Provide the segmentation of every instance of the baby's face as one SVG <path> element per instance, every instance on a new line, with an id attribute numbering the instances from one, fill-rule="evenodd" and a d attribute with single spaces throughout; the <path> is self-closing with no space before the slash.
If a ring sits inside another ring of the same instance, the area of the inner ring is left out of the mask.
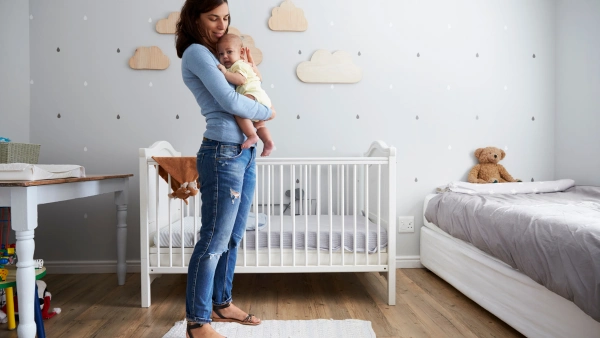
<path id="1" fill-rule="evenodd" d="M 220 63 L 224 65 L 226 68 L 230 68 L 236 61 L 240 60 L 241 56 L 241 47 L 236 44 L 232 43 L 228 41 L 226 41 L 218 44 L 218 55 Z"/>

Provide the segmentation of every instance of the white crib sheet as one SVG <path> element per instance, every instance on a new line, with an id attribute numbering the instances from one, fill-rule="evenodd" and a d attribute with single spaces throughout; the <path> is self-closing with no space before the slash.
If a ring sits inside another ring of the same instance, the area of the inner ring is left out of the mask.
<path id="1" fill-rule="evenodd" d="M 344 247 L 347 251 L 354 252 L 354 215 L 332 216 L 333 224 L 332 251 L 339 251 L 342 245 L 342 218 L 344 223 Z M 295 248 L 300 250 L 305 248 L 305 227 L 308 227 L 308 239 L 307 248 L 313 250 L 317 248 L 317 215 L 309 215 L 308 217 L 302 216 L 295 216 L 296 225 Z M 271 216 L 270 221 L 270 248 L 280 248 L 281 216 Z M 330 216 L 322 215 L 320 219 L 320 227 L 319 250 L 329 250 L 329 232 Z M 357 217 L 356 236 L 356 252 L 364 252 L 366 235 L 365 226 L 365 217 Z M 283 216 L 283 247 L 288 249 L 292 248 L 292 237 L 293 231 L 292 216 Z M 184 223 L 184 247 L 194 247 L 194 222 L 193 217 L 186 217 Z M 369 220 L 368 231 L 368 249 L 369 253 L 377 252 L 377 225 Z M 181 222 L 175 222 L 171 228 L 172 248 L 181 247 Z M 268 224 L 263 227 L 259 226 L 258 237 L 259 249 L 268 248 Z M 256 231 L 246 231 L 246 250 L 252 250 L 256 249 Z M 160 247 L 169 248 L 169 230 L 167 226 L 160 229 Z M 380 249 L 387 247 L 388 238 L 386 228 L 381 224 L 380 229 Z M 158 242 L 156 232 L 152 236 L 155 247 Z M 196 227 L 200 228 L 200 218 L 198 218 Z M 243 240 L 240 247 L 244 245 Z"/>

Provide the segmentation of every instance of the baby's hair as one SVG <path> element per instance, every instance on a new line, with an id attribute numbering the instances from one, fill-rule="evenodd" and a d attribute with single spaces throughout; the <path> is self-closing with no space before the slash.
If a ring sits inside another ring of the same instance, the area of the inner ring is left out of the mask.
<path id="1" fill-rule="evenodd" d="M 221 43 L 228 42 L 233 42 L 236 46 L 241 47 L 242 47 L 243 43 L 241 38 L 238 35 L 234 34 L 225 34 L 219 39 L 218 44 L 220 45 Z"/>

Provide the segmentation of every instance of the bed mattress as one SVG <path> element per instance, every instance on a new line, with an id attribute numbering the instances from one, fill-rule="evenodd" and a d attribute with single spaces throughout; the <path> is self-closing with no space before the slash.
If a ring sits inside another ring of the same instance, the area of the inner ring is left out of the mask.
<path id="1" fill-rule="evenodd" d="M 356 237 L 356 252 L 365 252 L 365 246 L 370 254 L 377 252 L 377 224 L 368 221 L 368 231 L 365 231 L 365 217 L 357 217 L 356 236 L 354 236 L 354 216 L 348 215 L 346 216 L 332 216 L 333 231 L 331 251 L 339 251 L 342 245 L 342 219 L 344 223 L 344 247 L 346 251 L 354 252 L 354 237 Z M 329 228 L 330 220 L 329 216 L 308 215 L 308 217 L 296 215 L 295 248 L 299 250 L 305 248 L 305 242 L 308 249 L 317 249 L 317 220 L 319 216 L 320 224 L 319 249 L 328 251 L 330 247 Z M 270 216 L 270 248 L 280 248 L 281 237 L 284 249 L 292 249 L 293 233 L 292 216 L 283 216 L 283 236 L 281 236 L 281 216 Z M 184 226 L 184 247 L 194 247 L 194 217 L 185 217 Z M 259 249 L 268 248 L 269 228 L 268 223 L 263 226 L 259 224 L 258 239 Z M 171 229 L 172 247 L 181 247 L 181 223 L 178 221 L 173 223 Z M 246 231 L 246 249 L 251 250 L 256 250 L 256 231 Z M 164 226 L 160 231 L 160 247 L 169 247 L 169 227 Z M 388 242 L 386 228 L 380 224 L 380 249 L 386 248 Z M 155 232 L 152 236 L 156 245 L 158 240 Z M 200 219 L 198 218 L 196 227 L 200 228 Z M 239 247 L 244 245 L 243 240 Z M 305 231 L 307 226 L 309 232 Z"/>
<path id="2" fill-rule="evenodd" d="M 525 274 L 538 283 L 559 295 L 572 301 L 595 320 L 600 322 L 600 187 L 575 186 L 562 192 L 538 194 L 500 194 L 474 195 L 452 192 L 448 192 L 434 196 L 427 205 L 425 216 L 426 221 L 433 223 L 443 231 L 454 237 L 470 243 L 476 247 Z"/>

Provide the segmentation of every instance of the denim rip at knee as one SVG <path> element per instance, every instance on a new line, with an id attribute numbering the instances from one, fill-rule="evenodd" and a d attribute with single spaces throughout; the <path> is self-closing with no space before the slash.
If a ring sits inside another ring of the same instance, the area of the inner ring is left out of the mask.
<path id="1" fill-rule="evenodd" d="M 204 140 L 197 156 L 197 165 L 202 205 L 201 210 L 201 227 L 198 241 L 195 246 L 188 268 L 186 304 L 186 318 L 190 321 L 205 323 L 210 321 L 212 304 L 221 305 L 231 301 L 231 290 L 236 262 L 238 245 L 243 237 L 246 222 L 254 192 L 256 177 L 255 148 L 242 150 L 239 144 Z"/>

